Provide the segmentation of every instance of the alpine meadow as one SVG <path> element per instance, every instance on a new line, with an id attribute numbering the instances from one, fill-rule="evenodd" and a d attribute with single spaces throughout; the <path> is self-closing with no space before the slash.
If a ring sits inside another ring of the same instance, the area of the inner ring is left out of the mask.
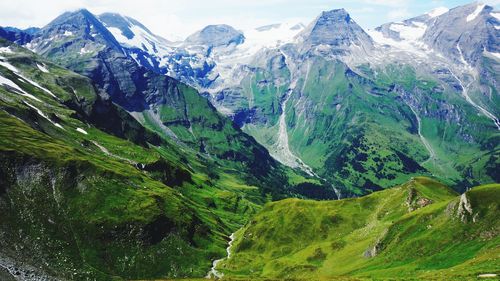
<path id="1" fill-rule="evenodd" d="M 430 1 L 292 0 L 242 2 L 222 0 L 120 1 L 7 0 L 0 4 L 0 281 L 91 281 L 202 280 L 253 281 L 402 280 L 500 280 L 500 15 L 498 0 L 468 3 L 457 0 Z"/>

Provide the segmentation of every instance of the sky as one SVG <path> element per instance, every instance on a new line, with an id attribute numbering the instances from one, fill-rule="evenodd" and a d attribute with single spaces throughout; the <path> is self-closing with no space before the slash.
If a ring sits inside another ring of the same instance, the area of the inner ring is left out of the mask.
<path id="1" fill-rule="evenodd" d="M 438 7 L 446 7 L 451 8 L 473 2 L 469 0 L 310 0 L 159 0 L 29 0 L 0 0 L 0 26 L 13 26 L 21 28 L 34 27 L 42 27 L 63 12 L 85 8 L 95 14 L 106 12 L 114 12 L 129 16 L 136 19 L 142 23 L 154 33 L 169 39 L 182 39 L 209 24 L 229 24 L 237 29 L 244 30 L 269 24 L 285 22 L 308 24 L 323 11 L 340 8 L 345 8 L 356 22 L 366 29 L 370 29 L 391 21 L 398 21 L 422 14 Z M 485 0 L 480 2 L 499 8 L 500 0 Z"/>

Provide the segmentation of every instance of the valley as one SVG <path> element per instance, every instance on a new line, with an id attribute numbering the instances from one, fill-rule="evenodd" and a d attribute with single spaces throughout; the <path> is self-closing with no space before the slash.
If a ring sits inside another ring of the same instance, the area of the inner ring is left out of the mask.
<path id="1" fill-rule="evenodd" d="M 16 281 L 67 280 L 470 280 L 499 277 L 500 255 L 500 94 L 500 14 L 495 7 L 475 2 L 451 8 L 439 8 L 411 18 L 365 30 L 347 10 L 336 6 L 319 13 L 308 25 L 294 20 L 244 29 L 222 23 L 206 25 L 185 38 L 165 39 L 131 16 L 111 12 L 95 13 L 96 7 L 66 11 L 39 27 L 23 28 L 4 26 L 0 19 L 0 280 Z"/>

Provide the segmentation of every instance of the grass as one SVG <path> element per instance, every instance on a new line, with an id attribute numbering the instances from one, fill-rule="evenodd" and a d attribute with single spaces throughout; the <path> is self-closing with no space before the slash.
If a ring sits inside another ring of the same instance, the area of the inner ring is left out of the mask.
<path id="1" fill-rule="evenodd" d="M 0 86 L 0 190 L 0 242 L 1 254 L 37 266 L 50 275 L 73 280 L 115 280 L 166 277 L 205 276 L 213 260 L 224 256 L 228 235 L 242 226 L 270 200 L 293 195 L 290 186 L 314 180 L 278 164 L 251 138 L 233 126 L 229 119 L 223 117 L 203 98 L 194 90 L 172 80 L 168 89 L 179 96 L 178 103 L 165 105 L 160 116 L 161 122 L 188 121 L 191 127 L 172 124 L 171 129 L 182 138 L 179 143 L 165 134 L 158 122 L 144 118 L 146 129 L 114 105 L 101 117 L 118 127 L 110 128 L 94 122 L 92 113 L 104 109 L 90 80 L 47 61 L 28 51 L 0 40 L 0 46 L 10 46 L 14 53 L 1 54 L 27 77 L 49 89 L 57 98 L 52 97 L 37 87 L 19 80 L 18 74 L 0 66 L 0 73 L 40 100 L 29 100 L 7 87 Z M 29 102 L 51 120 L 45 118 L 23 102 Z M 36 64 L 44 64 L 50 73 L 41 72 Z M 206 152 L 200 151 L 200 140 L 203 144 Z M 56 127 L 51 121 L 59 123 L 62 128 Z M 86 134 L 79 132 L 77 128 L 85 130 Z"/>
<path id="2" fill-rule="evenodd" d="M 478 186 L 465 195 L 470 198 L 473 210 L 479 214 L 476 222 L 462 222 L 457 217 L 458 195 L 448 187 L 428 178 L 416 178 L 401 186 L 373 193 L 361 198 L 322 202 L 293 199 L 289 199 L 267 204 L 238 234 L 232 257 L 221 263 L 219 269 L 230 277 L 293 279 L 332 279 L 345 277 L 363 278 L 435 278 L 439 276 L 446 278 L 470 278 L 485 272 L 497 273 L 499 261 L 498 218 L 497 219 L 500 185 Z M 416 198 L 430 200 L 430 205 L 421 205 L 411 212 L 406 202 L 413 191 Z M 467 268 L 472 263 L 473 267 Z"/>
<path id="3" fill-rule="evenodd" d="M 286 116 L 290 149 L 318 173 L 343 191 L 343 195 L 362 195 L 387 187 L 404 183 L 413 176 L 423 175 L 432 176 L 461 191 L 466 187 L 498 181 L 494 168 L 498 163 L 498 134 L 489 120 L 468 104 L 455 89 L 406 64 L 391 64 L 377 68 L 364 64 L 354 71 L 341 62 L 328 60 L 318 56 L 312 56 L 303 62 L 297 75 L 299 79 L 288 102 Z M 255 73 L 243 79 L 242 90 L 249 104 L 235 104 L 228 107 L 255 109 L 256 113 L 250 124 L 245 124 L 244 129 L 260 143 L 272 150 L 276 142 L 278 117 L 281 113 L 278 107 L 280 100 L 288 89 L 290 74 L 285 67 L 277 68 L 278 55 L 267 64 L 257 67 Z M 421 121 L 421 131 L 436 153 L 436 158 L 427 161 L 430 155 L 417 134 L 417 120 L 409 105 L 413 106 Z"/>

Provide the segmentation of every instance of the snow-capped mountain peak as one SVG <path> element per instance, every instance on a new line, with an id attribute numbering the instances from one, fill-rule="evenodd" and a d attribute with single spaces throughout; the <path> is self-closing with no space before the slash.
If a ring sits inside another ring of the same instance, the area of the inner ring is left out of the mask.
<path id="1" fill-rule="evenodd" d="M 297 36 L 297 40 L 300 44 L 300 51 L 305 52 L 313 50 L 332 55 L 344 55 L 350 53 L 352 50 L 364 52 L 373 48 L 373 41 L 370 37 L 350 16 L 345 9 L 336 9 L 323 12 Z"/>
<path id="2" fill-rule="evenodd" d="M 144 51 L 157 54 L 162 52 L 161 48 L 169 45 L 171 42 L 161 37 L 154 34 L 146 27 L 136 20 L 132 18 L 113 13 L 106 13 L 99 15 L 99 19 L 113 35 L 118 42 L 124 47 L 140 49 Z"/>
<path id="3" fill-rule="evenodd" d="M 432 18 L 437 17 L 449 11 L 449 9 L 445 7 L 438 7 L 434 9 L 427 13 L 428 16 Z"/>
<path id="4" fill-rule="evenodd" d="M 467 16 L 466 21 L 468 22 L 472 21 L 477 18 L 480 13 L 482 12 L 486 5 L 484 4 L 478 4 L 473 12 Z"/>

